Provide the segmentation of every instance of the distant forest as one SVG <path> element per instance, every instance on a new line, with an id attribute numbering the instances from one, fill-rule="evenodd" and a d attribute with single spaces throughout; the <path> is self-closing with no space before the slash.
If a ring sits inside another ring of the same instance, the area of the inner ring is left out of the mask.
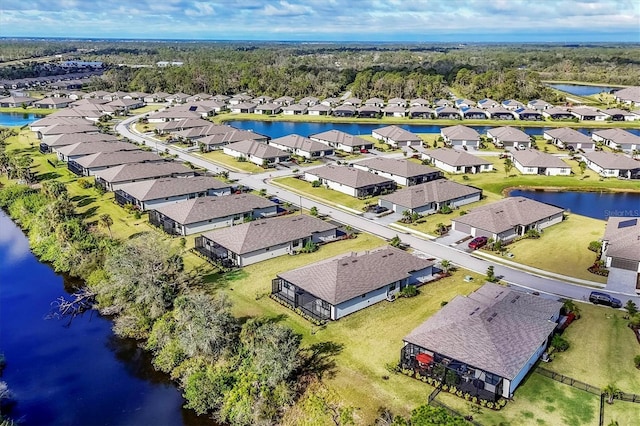
<path id="1" fill-rule="evenodd" d="M 603 44 L 585 45 L 525 44 L 486 45 L 372 44 L 243 43 L 239 42 L 43 41 L 1 40 L 0 48 L 0 79 L 26 77 L 35 68 L 37 59 L 44 57 L 104 61 L 109 68 L 102 77 L 91 80 L 90 89 L 153 92 L 162 91 L 169 92 L 231 94 L 245 92 L 275 96 L 289 95 L 298 98 L 310 95 L 321 97 L 333 96 L 348 90 L 359 98 L 382 97 L 424 98 L 432 100 L 448 96 L 449 92 L 476 100 L 483 98 L 530 100 L 536 98 L 558 101 L 557 96 L 540 80 L 559 80 L 628 85 L 637 85 L 640 80 L 640 44 L 616 45 Z M 179 61 L 184 65 L 159 68 L 154 65 L 159 61 Z"/>

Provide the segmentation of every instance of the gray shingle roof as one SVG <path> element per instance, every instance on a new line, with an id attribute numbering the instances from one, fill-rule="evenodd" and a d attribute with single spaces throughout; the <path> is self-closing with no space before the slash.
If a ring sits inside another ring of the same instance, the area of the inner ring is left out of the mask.
<path id="1" fill-rule="evenodd" d="M 337 130 L 331 130 L 315 134 L 308 136 L 312 139 L 320 140 L 329 143 L 338 143 L 342 145 L 353 147 L 358 147 L 364 145 L 372 145 L 372 143 L 366 140 L 356 136 Z"/>
<path id="2" fill-rule="evenodd" d="M 421 143 L 422 141 L 419 136 L 400 127 L 395 125 L 392 125 L 372 130 L 372 134 L 377 134 L 383 137 L 391 140 L 397 142 L 403 142 L 408 141 Z"/>
<path id="3" fill-rule="evenodd" d="M 608 218 L 603 239 L 609 244 L 606 250 L 606 256 L 621 258 L 631 260 L 640 260 L 640 217 L 612 217 Z M 635 224 L 633 221 L 635 218 Z"/>
<path id="4" fill-rule="evenodd" d="M 426 150 L 422 151 L 424 155 L 452 166 L 477 166 L 491 164 L 490 162 L 461 150 L 446 148 L 440 148 L 432 150 Z"/>
<path id="5" fill-rule="evenodd" d="M 615 128 L 611 128 L 613 129 L 593 130 L 592 134 L 599 136 L 605 139 L 614 141 L 615 143 L 622 144 L 636 144 L 640 145 L 640 137 L 623 129 Z"/>
<path id="6" fill-rule="evenodd" d="M 330 223 L 314 217 L 305 215 L 290 215 L 281 217 L 254 221 L 229 228 L 225 228 L 204 233 L 203 236 L 237 254 L 244 254 L 311 236 L 313 233 L 324 232 L 338 228 Z"/>
<path id="7" fill-rule="evenodd" d="M 515 161 L 526 167 L 536 167 L 559 168 L 570 168 L 570 166 L 559 158 L 553 155 L 532 149 L 527 149 L 523 150 L 515 151 L 511 153 Z"/>
<path id="8" fill-rule="evenodd" d="M 268 137 L 251 131 L 245 130 L 232 129 L 231 131 L 224 133 L 216 133 L 205 136 L 198 140 L 199 143 L 210 145 L 221 145 L 244 141 L 265 141 L 269 139 Z"/>
<path id="9" fill-rule="evenodd" d="M 564 209 L 523 197 L 510 197 L 484 206 L 476 207 L 467 214 L 451 220 L 453 221 L 465 224 L 494 233 L 500 233 L 511 229 L 518 225 L 525 226 L 558 214 L 564 211 Z"/>
<path id="10" fill-rule="evenodd" d="M 564 127 L 566 128 L 558 128 L 544 131 L 546 134 L 565 143 L 571 144 L 574 143 L 582 143 L 591 144 L 593 143 L 592 139 L 576 130 L 570 128 Z"/>
<path id="11" fill-rule="evenodd" d="M 118 141 L 96 141 L 90 142 L 79 142 L 72 145 L 68 145 L 57 148 L 58 153 L 69 156 L 82 155 L 88 155 L 97 153 L 101 153 L 121 151 L 129 151 L 140 150 L 137 145 L 130 143 Z"/>
<path id="12" fill-rule="evenodd" d="M 94 134 L 72 133 L 46 137 L 41 141 L 51 147 L 60 147 L 75 144 L 81 142 L 112 141 L 117 141 L 118 139 L 114 135 L 100 133 Z"/>
<path id="13" fill-rule="evenodd" d="M 267 159 L 279 157 L 289 157 L 288 153 L 272 146 L 266 145 L 268 144 L 250 140 L 244 140 L 242 141 L 236 142 L 225 146 L 225 149 L 228 149 L 236 151 L 247 156 L 254 156 L 261 159 Z"/>
<path id="14" fill-rule="evenodd" d="M 474 187 L 468 186 L 444 179 L 440 179 L 433 181 L 405 188 L 397 191 L 391 194 L 384 195 L 380 197 L 383 200 L 388 201 L 394 204 L 413 209 L 427 205 L 433 202 L 445 202 L 450 200 L 475 194 L 481 194 L 482 190 Z"/>
<path id="15" fill-rule="evenodd" d="M 169 162 L 145 163 L 139 163 L 125 164 L 98 171 L 95 174 L 105 181 L 112 183 L 124 182 L 134 180 L 152 179 L 166 176 L 194 174 L 193 171 L 180 163 L 171 161 Z"/>
<path id="16" fill-rule="evenodd" d="M 131 163 L 154 162 L 163 161 L 163 158 L 154 153 L 140 150 L 135 151 L 127 151 L 107 152 L 103 153 L 99 152 L 94 154 L 83 156 L 73 161 L 77 162 L 80 165 L 85 168 L 103 167 L 108 166 L 113 166 Z"/>
<path id="17" fill-rule="evenodd" d="M 309 139 L 296 134 L 292 134 L 283 137 L 271 140 L 268 144 L 276 144 L 284 146 L 293 150 L 299 149 L 300 150 L 311 153 L 316 152 L 325 151 L 329 149 L 326 144 Z"/>
<path id="18" fill-rule="evenodd" d="M 352 253 L 344 255 L 279 274 L 280 277 L 331 304 L 336 305 L 398 281 L 409 277 L 411 272 L 419 271 L 432 266 L 433 262 L 416 257 L 401 250 L 391 247 L 386 247 L 376 251 L 361 253 Z"/>
<path id="19" fill-rule="evenodd" d="M 206 196 L 178 202 L 158 207 L 155 210 L 170 218 L 180 224 L 185 225 L 201 222 L 208 220 L 228 217 L 234 215 L 240 215 L 258 209 L 277 206 L 270 200 L 251 194 L 238 194 L 240 195 L 214 196 Z M 187 181 L 190 178 L 182 178 Z"/>
<path id="20" fill-rule="evenodd" d="M 420 164 L 404 159 L 397 159 L 382 157 L 376 157 L 358 162 L 357 164 L 368 168 L 372 170 L 384 172 L 407 178 L 433 174 L 435 173 L 440 174 L 440 171 L 432 167 Z"/>
<path id="21" fill-rule="evenodd" d="M 361 188 L 374 185 L 389 184 L 394 182 L 392 180 L 369 172 L 351 167 L 341 166 L 327 165 L 306 171 L 308 173 L 317 177 L 342 184 L 352 188 Z"/>
<path id="22" fill-rule="evenodd" d="M 508 379 L 513 379 L 526 365 L 528 361 L 554 330 L 557 324 L 549 319 L 560 310 L 562 303 L 508 289 L 495 284 L 488 283 L 468 296 L 457 296 L 428 320 L 412 331 L 404 340 L 447 357 Z"/>
<path id="23" fill-rule="evenodd" d="M 596 152 L 582 154 L 582 156 L 601 167 L 606 169 L 633 170 L 640 168 L 640 162 L 622 154 L 602 151 L 594 151 Z"/>
<path id="24" fill-rule="evenodd" d="M 622 100 L 636 102 L 636 103 L 640 102 L 640 86 L 632 86 L 634 87 L 629 87 L 619 90 L 614 93 L 615 96 Z"/>
<path id="25" fill-rule="evenodd" d="M 170 177 L 130 183 L 122 186 L 121 190 L 141 201 L 145 201 L 187 194 L 206 191 L 210 189 L 221 189 L 230 187 L 231 186 L 212 177 L 204 176 L 195 176 L 187 178 Z"/>
<path id="26" fill-rule="evenodd" d="M 76 125 L 58 124 L 46 128 L 39 131 L 43 135 L 58 135 L 62 134 L 83 133 L 98 133 L 99 129 L 95 126 L 88 124 Z"/>
<path id="27" fill-rule="evenodd" d="M 479 140 L 480 136 L 477 131 L 469 127 L 461 125 L 456 125 L 454 126 L 446 127 L 441 130 L 443 136 L 450 140 Z"/>
<path id="28" fill-rule="evenodd" d="M 493 128 L 486 132 L 491 137 L 496 138 L 503 142 L 515 142 L 530 143 L 530 136 L 524 132 L 520 130 L 510 126 L 502 126 L 504 127 Z"/>

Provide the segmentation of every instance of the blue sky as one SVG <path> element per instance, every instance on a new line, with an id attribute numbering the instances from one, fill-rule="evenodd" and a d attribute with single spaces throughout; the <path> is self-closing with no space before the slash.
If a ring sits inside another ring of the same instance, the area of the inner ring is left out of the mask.
<path id="1" fill-rule="evenodd" d="M 66 37 L 176 39 L 249 40 L 376 41 L 459 41 L 463 42 L 508 41 L 590 42 L 594 41 L 621 42 L 640 42 L 640 0 L 271 0 L 43 0 L 0 0 L 0 37 Z"/>

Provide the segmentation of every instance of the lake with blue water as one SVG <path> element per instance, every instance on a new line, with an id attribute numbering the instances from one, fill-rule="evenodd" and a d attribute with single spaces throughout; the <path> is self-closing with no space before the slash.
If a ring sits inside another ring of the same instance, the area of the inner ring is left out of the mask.
<path id="1" fill-rule="evenodd" d="M 57 274 L 47 265 L 39 262 L 30 252 L 27 240 L 21 230 L 0 210 L 0 353 L 4 353 L 7 364 L 1 379 L 6 382 L 14 394 L 17 403 L 9 415 L 23 425 L 191 425 L 214 424 L 205 418 L 197 417 L 193 411 L 181 408 L 184 402 L 179 391 L 166 375 L 153 370 L 148 353 L 141 350 L 135 341 L 117 338 L 112 332 L 110 320 L 92 311 L 74 319 L 45 319 L 51 310 L 51 302 L 70 291 L 79 283 Z"/>
<path id="2" fill-rule="evenodd" d="M 575 84 L 550 84 L 549 86 L 558 90 L 562 91 L 579 96 L 588 96 L 605 92 L 609 93 L 613 90 L 618 90 L 621 88 L 615 88 L 603 86 L 577 85 Z"/>
<path id="3" fill-rule="evenodd" d="M 252 130 L 260 134 L 266 135 L 272 138 L 277 138 L 289 135 L 294 133 L 306 137 L 310 135 L 335 129 L 354 135 L 371 135 L 371 131 L 384 126 L 383 124 L 352 123 L 332 123 L 328 122 L 270 121 L 236 120 L 225 123 L 237 128 L 247 130 Z M 438 125 L 422 125 L 402 124 L 398 126 L 414 133 L 425 133 L 438 134 L 444 126 Z M 527 134 L 533 136 L 542 136 L 545 130 L 550 129 L 543 127 L 523 127 L 520 129 Z M 477 131 L 481 134 L 486 134 L 487 131 L 498 126 L 469 126 Z M 590 137 L 592 129 L 580 128 L 575 129 Z M 517 128 L 520 128 L 517 121 L 505 121 L 504 125 L 511 125 Z M 640 129 L 624 129 L 630 132 L 640 136 Z"/>
<path id="4" fill-rule="evenodd" d="M 608 192 L 582 192 L 572 191 L 562 192 L 535 190 L 514 190 L 509 193 L 510 196 L 521 196 L 557 206 L 568 210 L 572 213 L 593 218 L 605 220 L 610 216 L 615 216 L 636 217 L 640 216 L 640 193 Z M 640 181 L 638 185 L 640 190 Z"/>
<path id="5" fill-rule="evenodd" d="M 34 121 L 43 117 L 43 115 L 31 113 L 9 112 L 0 112 L 0 126 L 8 127 L 17 126 L 23 126 L 29 124 Z"/>

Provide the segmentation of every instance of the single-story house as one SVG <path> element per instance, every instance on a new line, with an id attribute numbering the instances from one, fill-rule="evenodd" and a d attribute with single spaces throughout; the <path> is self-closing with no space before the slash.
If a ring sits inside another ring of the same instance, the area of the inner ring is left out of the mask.
<path id="1" fill-rule="evenodd" d="M 116 111 L 121 114 L 127 114 L 130 110 L 140 108 L 144 106 L 144 101 L 140 100 L 119 98 L 112 101 L 105 105 L 112 108 Z"/>
<path id="2" fill-rule="evenodd" d="M 324 99 L 320 102 L 320 104 L 331 107 L 332 108 L 336 106 L 337 106 L 341 99 L 333 97 L 329 97 Z"/>
<path id="3" fill-rule="evenodd" d="M 406 113 L 406 108 L 398 106 L 392 105 L 391 105 L 384 108 L 383 111 L 384 116 L 399 117 L 405 117 L 407 112 Z"/>
<path id="4" fill-rule="evenodd" d="M 334 150 L 323 143 L 306 138 L 296 134 L 293 134 L 279 138 L 270 140 L 268 144 L 274 147 L 287 152 L 310 159 L 312 158 L 323 157 L 327 155 L 333 155 Z"/>
<path id="5" fill-rule="evenodd" d="M 276 114 L 280 113 L 282 111 L 282 107 L 280 105 L 273 103 L 260 103 L 262 104 L 258 104 L 255 108 L 254 113 L 259 114 L 273 115 Z"/>
<path id="6" fill-rule="evenodd" d="M 494 100 L 489 98 L 485 98 L 485 99 L 480 100 L 476 103 L 479 108 L 486 109 L 494 108 L 500 106 L 500 103 Z"/>
<path id="7" fill-rule="evenodd" d="M 345 166 L 326 165 L 324 166 L 305 171 L 303 179 L 309 182 L 319 181 L 322 185 L 327 187 L 354 197 L 359 197 L 374 196 L 395 190 L 396 186 L 396 182 L 392 180 L 363 170 Z"/>
<path id="8" fill-rule="evenodd" d="M 167 161 L 163 157 L 151 152 L 139 150 L 131 151 L 101 152 L 84 156 L 68 161 L 67 168 L 74 173 L 80 176 L 91 176 L 96 175 L 96 172 L 112 167 L 125 164 L 136 163 L 161 162 Z"/>
<path id="9" fill-rule="evenodd" d="M 59 160 L 64 161 L 74 160 L 81 157 L 98 153 L 104 153 L 122 151 L 135 151 L 139 150 L 139 146 L 131 143 L 119 141 L 98 141 L 94 142 L 79 142 L 75 144 L 58 147 L 53 149 L 57 154 Z"/>
<path id="10" fill-rule="evenodd" d="M 407 106 L 406 100 L 402 98 L 395 97 L 388 100 L 387 105 L 392 106 L 396 106 L 403 107 L 403 108 Z"/>
<path id="11" fill-rule="evenodd" d="M 96 172 L 95 179 L 96 184 L 106 190 L 111 191 L 116 191 L 126 184 L 140 181 L 170 177 L 192 177 L 196 173 L 191 169 L 178 162 L 172 161 L 165 161 L 167 162 L 141 163 L 124 164 L 106 169 L 102 170 Z"/>
<path id="12" fill-rule="evenodd" d="M 449 107 L 453 106 L 453 102 L 447 99 L 439 99 L 434 103 L 435 107 Z"/>
<path id="13" fill-rule="evenodd" d="M 306 266 L 278 274 L 272 281 L 272 295 L 318 320 L 337 320 L 345 316 L 385 300 L 392 300 L 405 286 L 420 284 L 428 280 L 433 274 L 433 262 L 418 257 L 393 247 L 387 247 L 382 249 L 368 252 L 342 255 Z"/>
<path id="14" fill-rule="evenodd" d="M 433 181 L 424 183 L 399 190 L 391 194 L 381 196 L 377 204 L 394 212 L 401 213 L 405 211 L 416 212 L 422 214 L 430 214 L 438 212 L 442 207 L 447 206 L 451 208 L 457 208 L 461 206 L 481 200 L 482 194 L 481 189 L 465 185 L 445 179 L 440 179 Z"/>
<path id="15" fill-rule="evenodd" d="M 436 119 L 460 119 L 460 114 L 459 110 L 450 106 L 440 106 L 435 108 L 434 115 Z"/>
<path id="16" fill-rule="evenodd" d="M 532 174 L 552 176 L 559 176 L 557 175 L 567 176 L 571 174 L 571 166 L 561 159 L 551 154 L 545 153 L 538 150 L 530 149 L 525 150 L 513 151 L 511 154 L 514 166 L 523 174 Z"/>
<path id="17" fill-rule="evenodd" d="M 330 106 L 322 104 L 315 104 L 317 105 L 310 106 L 307 111 L 308 115 L 317 116 L 324 115 L 326 116 L 331 114 L 332 108 Z"/>
<path id="18" fill-rule="evenodd" d="M 431 118 L 431 117 L 434 112 L 434 111 L 427 106 L 417 105 L 416 106 L 412 106 L 409 110 L 409 117 L 412 118 L 420 118 L 427 119 Z"/>
<path id="19" fill-rule="evenodd" d="M 487 113 L 491 119 L 508 120 L 514 120 L 516 116 L 515 115 L 515 111 L 511 110 L 507 110 L 507 109 L 500 106 L 495 106 L 497 107 L 492 107 L 486 110 L 486 114 Z"/>
<path id="20" fill-rule="evenodd" d="M 596 109 L 585 107 L 581 107 L 577 108 L 573 108 L 571 112 L 574 116 L 583 121 L 605 121 L 608 116 L 601 112 Z"/>
<path id="21" fill-rule="evenodd" d="M 253 97 L 249 95 L 245 94 L 237 94 L 228 99 L 227 103 L 231 106 L 235 106 L 252 101 Z"/>
<path id="22" fill-rule="evenodd" d="M 385 104 L 385 101 L 380 98 L 374 97 L 366 100 L 364 103 L 365 106 L 376 106 L 380 108 L 384 108 Z"/>
<path id="23" fill-rule="evenodd" d="M 543 117 L 548 118 L 554 120 L 568 120 L 576 118 L 568 109 L 560 107 L 553 107 L 544 110 L 541 112 Z"/>
<path id="24" fill-rule="evenodd" d="M 474 208 L 466 214 L 452 219 L 452 229 L 461 232 L 472 235 L 474 237 L 483 236 L 498 241 L 508 241 L 519 236 L 525 235 L 527 231 L 532 229 L 540 231 L 563 220 L 564 209 L 523 197 L 510 197 L 490 204 Z"/>
<path id="25" fill-rule="evenodd" d="M 312 216 L 304 215 L 289 215 L 279 217 L 248 222 L 235 226 L 207 232 L 195 239 L 195 249 L 206 257 L 239 267 L 243 267 L 272 258 L 295 253 L 310 243 L 319 244 L 334 241 L 337 237 L 337 227 L 333 224 Z"/>
<path id="26" fill-rule="evenodd" d="M 446 377 L 445 382 L 463 392 L 484 400 L 495 401 L 501 398 L 512 398 L 517 388 L 545 351 L 558 324 L 562 303 L 491 283 L 486 284 L 467 296 L 460 295 L 456 296 L 426 321 L 416 328 L 403 339 L 404 345 L 400 355 L 402 368 L 414 371 L 421 375 L 441 380 Z"/>
<path id="27" fill-rule="evenodd" d="M 485 110 L 477 107 L 469 106 L 465 106 L 460 108 L 460 116 L 464 119 L 486 119 L 490 117 Z"/>
<path id="28" fill-rule="evenodd" d="M 337 117 L 351 117 L 355 116 L 357 111 L 356 109 L 357 108 L 352 105 L 342 104 L 344 105 L 337 106 L 333 109 L 332 114 Z"/>
<path id="29" fill-rule="evenodd" d="M 70 99 L 63 97 L 48 97 L 37 101 L 33 102 L 33 106 L 37 108 L 49 109 L 66 108 L 74 101 Z"/>
<path id="30" fill-rule="evenodd" d="M 149 223 L 159 227 L 169 234 L 184 236 L 240 224 L 249 221 L 277 215 L 277 204 L 263 197 L 246 193 L 235 195 L 198 197 L 157 207 L 149 211 Z"/>
<path id="31" fill-rule="evenodd" d="M 231 104 L 229 108 L 232 113 L 254 113 L 256 106 L 257 108 L 257 104 L 253 102 L 243 102 L 241 103 L 235 104 Z"/>
<path id="32" fill-rule="evenodd" d="M 232 97 L 225 95 L 221 94 L 217 94 L 212 97 L 213 102 L 214 101 L 219 102 L 226 104 L 228 103 L 231 98 Z"/>
<path id="33" fill-rule="evenodd" d="M 510 99 L 502 102 L 501 104 L 503 108 L 514 111 L 521 108 L 524 108 L 524 104 L 516 100 Z"/>
<path id="34" fill-rule="evenodd" d="M 149 123 L 161 123 L 169 121 L 188 119 L 201 119 L 202 115 L 200 112 L 174 108 L 159 111 L 155 113 L 150 114 L 147 118 Z"/>
<path id="35" fill-rule="evenodd" d="M 422 146 L 422 140 L 419 136 L 396 125 L 392 125 L 372 130 L 372 135 L 375 139 L 380 140 L 396 148 L 399 147 L 403 147 L 415 145 Z"/>
<path id="36" fill-rule="evenodd" d="M 343 105 L 350 105 L 356 107 L 356 108 L 362 105 L 362 100 L 358 98 L 354 97 L 351 97 L 343 101 Z"/>
<path id="37" fill-rule="evenodd" d="M 640 218 L 627 216 L 623 217 L 614 216 L 610 216 L 607 221 L 604 235 L 602 239 L 603 244 L 602 249 L 602 258 L 606 263 L 606 267 L 611 268 L 611 267 L 634 271 L 640 274 L 640 250 L 638 250 L 638 246 L 640 239 Z M 640 290 L 637 286 L 636 290 Z"/>
<path id="38" fill-rule="evenodd" d="M 44 137 L 40 142 L 40 151 L 43 153 L 47 153 L 62 147 L 79 143 L 94 142 L 101 141 L 114 142 L 118 141 L 117 137 L 113 135 L 102 133 L 91 134 L 77 133 L 70 134 L 64 134 L 53 136 Z"/>
<path id="39" fill-rule="evenodd" d="M 449 148 L 439 148 L 431 150 L 419 150 L 422 159 L 427 160 L 434 166 L 450 173 L 474 173 L 487 172 L 493 170 L 493 163 L 463 151 Z"/>
<path id="40" fill-rule="evenodd" d="M 9 108 L 19 108 L 25 106 L 29 106 L 33 104 L 37 99 L 26 96 L 10 96 L 6 97 L 0 98 L 0 107 Z"/>
<path id="41" fill-rule="evenodd" d="M 522 145 L 528 148 L 531 147 L 531 138 L 523 131 L 510 126 L 504 126 L 502 127 L 494 128 L 487 130 L 487 136 L 492 139 L 495 145 L 499 147 L 506 147 L 518 148 Z"/>
<path id="42" fill-rule="evenodd" d="M 357 152 L 364 149 L 369 150 L 373 148 L 373 143 L 362 138 L 337 130 L 331 130 L 320 133 L 309 135 L 309 139 L 323 143 L 338 150 L 349 152 Z"/>
<path id="43" fill-rule="evenodd" d="M 381 109 L 379 107 L 375 106 L 369 106 L 365 105 L 365 106 L 360 107 L 357 109 L 358 117 L 361 118 L 375 118 L 379 117 L 381 113 Z"/>
<path id="44" fill-rule="evenodd" d="M 415 98 L 411 100 L 410 101 L 409 105 L 410 107 L 421 106 L 428 107 L 432 104 L 429 101 L 423 98 Z"/>
<path id="45" fill-rule="evenodd" d="M 544 119 L 544 116 L 539 110 L 526 108 L 521 108 L 514 111 L 513 112 L 517 119 L 527 121 L 540 121 Z"/>
<path id="46" fill-rule="evenodd" d="M 247 130 L 241 130 L 234 129 L 223 133 L 214 133 L 197 139 L 196 142 L 205 151 L 210 151 L 220 149 L 229 144 L 244 141 L 253 141 L 257 143 L 265 143 L 269 140 L 268 136 L 263 135 Z"/>
<path id="47" fill-rule="evenodd" d="M 618 149 L 629 152 L 640 149 L 640 137 L 626 130 L 617 128 L 610 129 L 594 129 L 592 132 L 592 139 L 597 142 L 602 142 L 607 146 L 613 149 Z"/>
<path id="48" fill-rule="evenodd" d="M 244 158 L 249 161 L 258 165 L 262 166 L 266 164 L 270 164 L 277 163 L 288 160 L 290 156 L 288 152 L 287 152 L 266 144 L 252 140 L 245 140 L 229 144 L 223 146 L 223 152 L 235 158 Z"/>
<path id="49" fill-rule="evenodd" d="M 316 97 L 310 96 L 308 96 L 303 98 L 297 103 L 310 107 L 314 106 L 319 104 L 320 100 Z"/>
<path id="50" fill-rule="evenodd" d="M 577 150 L 581 149 L 584 150 L 593 150 L 595 147 L 595 143 L 592 139 L 580 132 L 571 128 L 554 128 L 556 129 L 545 130 L 543 134 L 544 139 L 552 141 L 556 145 L 564 149 Z"/>
<path id="51" fill-rule="evenodd" d="M 65 134 L 81 133 L 88 134 L 99 133 L 100 129 L 94 125 L 88 124 L 68 125 L 70 124 L 57 124 L 41 129 L 36 132 L 38 139 L 42 139 L 48 136 L 55 136 Z"/>
<path id="52" fill-rule="evenodd" d="M 382 157 L 376 157 L 353 163 L 353 167 L 362 170 L 387 178 L 394 180 L 398 185 L 411 186 L 442 178 L 442 172 L 431 167 L 403 159 L 397 159 Z"/>
<path id="53" fill-rule="evenodd" d="M 282 107 L 282 111 L 284 115 L 303 115 L 307 113 L 307 111 L 308 107 L 304 105 L 298 104 L 290 104 L 292 105 L 287 105 Z"/>
<path id="54" fill-rule="evenodd" d="M 52 116 L 48 116 L 37 120 L 29 124 L 29 129 L 34 132 L 37 132 L 56 125 L 68 125 L 73 126 L 84 125 L 88 125 L 92 126 L 93 124 L 89 122 L 82 117 L 74 116 L 75 117 Z"/>
<path id="55" fill-rule="evenodd" d="M 231 194 L 231 186 L 221 181 L 209 176 L 195 176 L 191 177 L 169 177 L 140 181 L 121 185 L 119 189 L 115 191 L 115 201 L 121 205 L 130 204 L 142 211 L 153 209 L 174 203 L 205 196 L 219 196 Z"/>
<path id="56" fill-rule="evenodd" d="M 631 121 L 640 120 L 640 115 L 635 114 L 635 113 L 624 110 L 617 108 L 610 108 L 612 109 L 607 109 L 600 111 L 607 116 L 606 119 L 613 121 Z"/>
<path id="57" fill-rule="evenodd" d="M 526 107 L 533 110 L 537 110 L 540 111 L 548 109 L 553 107 L 554 106 L 545 101 L 540 99 L 535 99 L 537 100 L 532 100 L 527 103 Z"/>
<path id="58" fill-rule="evenodd" d="M 179 92 L 168 96 L 164 99 L 168 102 L 174 104 L 179 104 L 186 103 L 188 98 L 189 98 L 189 95 L 182 93 Z"/>
<path id="59" fill-rule="evenodd" d="M 619 102 L 634 106 L 640 106 L 640 86 L 632 86 L 634 87 L 629 87 L 616 91 L 614 94 L 616 101 Z"/>
<path id="60" fill-rule="evenodd" d="M 167 97 L 171 95 L 170 94 L 165 92 L 157 92 L 155 93 L 144 97 L 145 104 L 146 103 L 161 103 L 165 102 Z"/>
<path id="61" fill-rule="evenodd" d="M 477 131 L 469 127 L 461 125 L 454 126 L 446 127 L 441 129 L 441 135 L 447 144 L 453 147 L 459 147 L 466 146 L 479 147 L 480 140 L 480 136 Z"/>
<path id="62" fill-rule="evenodd" d="M 264 104 L 273 103 L 273 97 L 263 95 L 253 99 L 253 102 L 255 102 L 259 104 L 259 105 Z M 278 104 L 277 104 L 273 104 L 275 105 L 282 106 Z"/>
<path id="63" fill-rule="evenodd" d="M 476 105 L 476 104 L 473 100 L 461 98 L 454 100 L 454 106 L 459 109 L 473 107 L 477 106 Z"/>
<path id="64" fill-rule="evenodd" d="M 288 106 L 294 103 L 295 101 L 296 100 L 292 97 L 288 96 L 283 96 L 273 100 L 273 103 L 283 106 Z"/>
<path id="65" fill-rule="evenodd" d="M 604 177 L 619 177 L 629 179 L 640 179 L 640 161 L 637 161 L 623 154 L 600 151 L 595 151 L 588 153 L 582 154 L 582 158 L 586 163 L 589 168 Z"/>

